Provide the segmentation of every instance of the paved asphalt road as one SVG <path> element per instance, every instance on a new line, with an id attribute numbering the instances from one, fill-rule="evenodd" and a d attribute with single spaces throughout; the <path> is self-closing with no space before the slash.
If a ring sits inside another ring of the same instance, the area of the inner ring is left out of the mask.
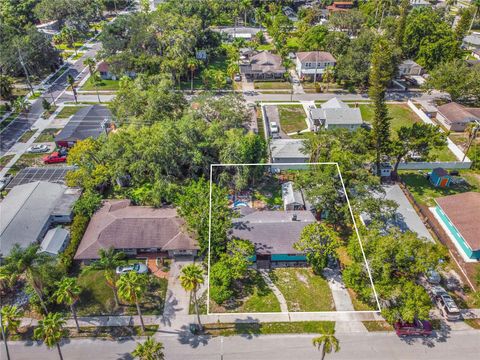
<path id="1" fill-rule="evenodd" d="M 209 360 L 213 359 L 234 360 L 292 360 L 296 359 L 309 360 L 319 360 L 319 353 L 311 344 L 312 335 L 295 335 L 239 336 L 223 338 L 193 338 L 185 334 L 157 335 L 157 339 L 164 343 L 166 360 Z M 415 338 L 410 341 L 398 338 L 394 333 L 342 333 L 337 335 L 340 341 L 340 352 L 328 355 L 326 359 L 385 360 L 407 359 L 469 360 L 477 359 L 480 352 L 480 331 L 469 330 L 452 332 L 448 335 L 431 338 Z M 70 360 L 98 359 L 103 360 L 123 360 L 132 359 L 130 353 L 135 347 L 135 340 L 116 341 L 85 339 L 69 340 L 62 347 L 64 358 Z M 48 350 L 43 344 L 15 342 L 10 342 L 10 351 L 12 360 L 42 360 L 59 359 L 56 350 Z M 2 343 L 1 358 L 6 359 Z"/>
<path id="2" fill-rule="evenodd" d="M 64 72 L 61 76 L 53 80 L 52 86 L 33 102 L 28 112 L 22 114 L 8 125 L 0 134 L 1 143 L 0 150 L 0 156 L 9 150 L 15 143 L 19 137 L 33 125 L 43 112 L 42 100 L 45 98 L 52 104 L 52 98 L 59 102 L 68 101 L 73 101 L 73 95 L 63 94 L 67 86 L 66 80 L 68 73 L 79 81 L 88 75 L 88 71 L 83 71 L 85 67 L 82 62 L 88 57 L 94 57 L 101 46 L 99 43 L 96 43 L 89 48 L 75 64 L 70 64 L 68 70 Z M 49 86 L 48 83 L 44 85 Z"/>

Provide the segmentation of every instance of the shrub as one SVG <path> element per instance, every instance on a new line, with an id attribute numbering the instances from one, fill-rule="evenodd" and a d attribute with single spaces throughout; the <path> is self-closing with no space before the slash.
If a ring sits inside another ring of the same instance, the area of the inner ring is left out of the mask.
<path id="1" fill-rule="evenodd" d="M 81 215 L 85 217 L 90 218 L 94 213 L 101 205 L 101 199 L 102 199 L 100 195 L 91 191 L 86 191 L 76 202 L 74 206 L 74 213 L 77 215 Z"/>
<path id="2" fill-rule="evenodd" d="M 75 254 L 89 222 L 89 217 L 78 213 L 75 217 L 72 223 L 70 231 L 70 242 L 66 249 L 61 255 L 59 259 L 59 263 L 64 267 L 65 271 L 68 271 L 71 266 L 73 262 L 73 258 Z"/>

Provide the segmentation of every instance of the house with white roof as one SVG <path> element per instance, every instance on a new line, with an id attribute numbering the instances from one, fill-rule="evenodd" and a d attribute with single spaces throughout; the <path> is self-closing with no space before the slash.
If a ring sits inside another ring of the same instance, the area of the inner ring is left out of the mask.
<path id="1" fill-rule="evenodd" d="M 322 128 L 326 129 L 345 128 L 353 131 L 359 128 L 363 123 L 361 113 L 359 108 L 353 108 L 348 105 L 339 99 L 335 97 L 322 104 L 320 108 L 310 108 L 308 118 L 311 123 L 311 128 L 317 131 Z"/>

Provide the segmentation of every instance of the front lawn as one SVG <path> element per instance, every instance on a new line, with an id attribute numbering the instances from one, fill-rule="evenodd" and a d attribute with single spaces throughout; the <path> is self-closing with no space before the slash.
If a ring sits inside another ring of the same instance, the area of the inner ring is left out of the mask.
<path id="1" fill-rule="evenodd" d="M 215 336 L 229 336 L 250 334 L 253 335 L 280 334 L 285 334 L 289 333 L 296 334 L 324 334 L 332 333 L 336 323 L 332 321 L 304 321 L 302 322 L 279 322 L 257 323 L 224 323 L 204 324 L 205 331 L 208 335 Z"/>
<path id="2" fill-rule="evenodd" d="M 120 81 L 118 80 L 102 80 L 98 82 L 97 87 L 96 86 L 91 76 L 84 84 L 81 88 L 80 90 L 85 91 L 96 91 L 98 87 L 99 92 L 100 91 L 114 91 L 118 90 Z"/>
<path id="3" fill-rule="evenodd" d="M 247 279 L 242 282 L 242 284 L 237 284 L 238 288 L 236 290 L 238 296 L 235 298 L 228 301 L 221 305 L 216 304 L 213 300 L 210 300 L 210 312 L 214 313 L 231 312 L 238 312 L 242 313 L 247 312 L 280 312 L 280 305 L 276 297 L 267 285 L 261 276 L 256 270 L 250 269 Z"/>
<path id="4" fill-rule="evenodd" d="M 77 113 L 83 106 L 64 106 L 57 115 L 56 118 L 60 119 L 67 118 Z"/>
<path id="5" fill-rule="evenodd" d="M 134 315 L 137 313 L 135 305 L 125 305 L 115 309 L 115 304 L 111 288 L 107 286 L 104 276 L 103 271 L 88 271 L 80 274 L 78 278 L 78 282 L 82 290 L 78 304 L 78 314 L 82 316 L 99 315 L 122 314 Z M 146 294 L 141 302 L 141 306 L 143 314 L 158 315 L 162 314 L 164 305 L 168 281 L 154 276 L 150 274 L 148 289 Z"/>
<path id="6" fill-rule="evenodd" d="M 280 125 L 283 131 L 288 134 L 289 133 L 300 131 L 307 128 L 306 120 L 305 122 L 306 115 L 302 105 L 279 105 L 278 108 L 280 121 Z"/>
<path id="7" fill-rule="evenodd" d="M 325 311 L 334 311 L 335 307 L 330 288 L 326 280 L 320 276 L 314 274 L 311 268 L 278 268 L 270 271 L 270 276 L 275 284 L 283 294 L 287 302 L 288 310 L 294 312 Z"/>
<path id="8" fill-rule="evenodd" d="M 54 128 L 45 128 L 36 139 L 35 141 L 36 143 L 47 142 L 53 142 L 56 134 L 60 131 L 60 129 Z"/>
<path id="9" fill-rule="evenodd" d="M 402 179 L 406 184 L 408 189 L 412 194 L 417 202 L 430 207 L 435 206 L 435 198 L 471 191 L 480 191 L 480 175 L 476 174 L 471 171 L 460 171 L 460 176 L 465 178 L 468 181 L 469 185 L 455 185 L 445 188 L 434 187 L 425 177 L 426 172 L 410 171 L 405 170 L 399 172 Z"/>
<path id="10" fill-rule="evenodd" d="M 13 154 L 9 154 L 11 155 L 5 155 L 1 157 L 0 158 L 0 169 L 3 169 L 12 159 L 15 155 Z"/>
<path id="11" fill-rule="evenodd" d="M 285 81 L 255 81 L 254 84 L 254 88 L 259 90 L 266 89 L 266 90 L 271 89 L 291 89 L 292 87 L 290 83 Z"/>
<path id="12" fill-rule="evenodd" d="M 384 321 L 362 321 L 363 324 L 368 331 L 371 332 L 393 331 L 395 329 L 388 322 Z"/>

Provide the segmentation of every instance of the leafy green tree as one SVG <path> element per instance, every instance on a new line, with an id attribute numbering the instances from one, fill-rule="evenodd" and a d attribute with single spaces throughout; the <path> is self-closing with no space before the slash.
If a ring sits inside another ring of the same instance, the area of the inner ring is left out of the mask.
<path id="1" fill-rule="evenodd" d="M 388 115 L 388 110 L 385 101 L 386 88 L 389 81 L 393 78 L 395 66 L 393 59 L 393 51 L 387 40 L 380 38 L 376 42 L 372 56 L 372 63 L 370 75 L 370 84 L 369 95 L 372 101 L 374 110 L 374 114 L 372 130 L 372 134 L 373 142 L 376 153 L 376 164 L 378 177 L 380 175 L 380 164 L 383 155 L 387 154 L 390 144 L 390 119 Z"/>
<path id="2" fill-rule="evenodd" d="M 350 38 L 345 33 L 337 31 L 329 31 L 325 38 L 325 50 L 331 53 L 334 57 L 338 58 L 343 55 L 345 55 L 349 47 L 350 43 Z"/>
<path id="3" fill-rule="evenodd" d="M 475 8 L 475 12 L 472 18 L 472 19 L 469 30 L 471 30 L 473 26 L 475 20 L 480 13 L 480 0 L 472 0 L 471 3 Z"/>
<path id="4" fill-rule="evenodd" d="M 0 73 L 0 97 L 5 100 L 8 100 L 12 98 L 13 92 L 13 79 L 9 76 L 4 75 Z"/>
<path id="5" fill-rule="evenodd" d="M 121 252 L 117 252 L 114 248 L 107 249 L 99 249 L 99 259 L 95 261 L 84 269 L 84 271 L 99 270 L 104 272 L 104 275 L 107 286 L 111 288 L 114 296 L 116 306 L 119 307 L 119 301 L 118 288 L 117 281 L 118 277 L 116 273 L 116 268 L 123 264 L 123 259 L 125 258 L 125 254 Z"/>
<path id="6" fill-rule="evenodd" d="M 330 91 L 329 90 L 329 86 L 330 82 L 333 82 L 334 76 L 334 71 L 332 66 L 327 66 L 324 71 L 323 76 L 323 82 L 326 83 L 326 92 Z"/>
<path id="7" fill-rule="evenodd" d="M 146 332 L 145 331 L 145 327 L 140 305 L 140 302 L 145 293 L 147 289 L 148 279 L 145 274 L 139 274 L 133 271 L 123 274 L 122 274 L 116 283 L 118 290 L 118 296 L 129 303 L 134 303 L 136 306 L 138 315 L 140 320 L 142 331 Z"/>
<path id="8" fill-rule="evenodd" d="M 190 72 L 191 88 L 191 92 L 193 95 L 194 83 L 194 73 L 197 68 L 198 68 L 199 64 L 198 60 L 194 58 L 190 58 L 188 61 L 188 68 Z"/>
<path id="9" fill-rule="evenodd" d="M 48 348 L 56 347 L 59 355 L 60 359 L 63 360 L 63 356 L 61 350 L 60 343 L 62 338 L 65 334 L 63 327 L 65 326 L 66 322 L 60 313 L 50 313 L 45 316 L 45 318 L 39 321 L 38 326 L 34 330 L 34 337 L 35 339 L 43 341 Z"/>
<path id="10" fill-rule="evenodd" d="M 34 14 L 33 10 L 35 6 L 38 2 L 38 0 L 17 0 L 13 1 L 4 1 L 0 2 L 0 13 L 1 19 L 4 24 L 8 26 L 15 27 L 20 30 L 27 26 L 27 25 L 32 24 L 37 20 Z"/>
<path id="11" fill-rule="evenodd" d="M 336 232 L 325 224 L 314 223 L 308 225 L 302 230 L 299 241 L 295 243 L 293 247 L 298 251 L 306 254 L 307 261 L 312 267 L 316 274 L 321 274 L 324 268 L 327 266 L 328 258 L 336 256 L 336 250 L 341 242 Z"/>
<path id="12" fill-rule="evenodd" d="M 410 1 L 408 0 L 402 0 L 400 4 L 399 11 L 400 12 L 395 35 L 395 43 L 398 48 L 402 48 L 403 47 L 403 43 L 407 21 L 407 17 L 409 12 L 410 5 Z"/>
<path id="13" fill-rule="evenodd" d="M 50 113 L 52 107 L 50 103 L 47 99 L 43 98 L 42 101 L 42 106 L 45 112 L 46 113 Z"/>
<path id="14" fill-rule="evenodd" d="M 328 29 L 320 24 L 315 26 L 307 28 L 309 29 L 305 32 L 304 32 L 300 39 L 300 49 L 303 51 L 317 51 L 325 47 L 325 38 L 328 33 Z"/>
<path id="15" fill-rule="evenodd" d="M 333 333 L 329 334 L 322 334 L 321 336 L 313 338 L 312 340 L 312 344 L 320 350 L 321 350 L 321 360 L 323 360 L 324 359 L 326 354 L 329 354 L 333 352 L 337 352 L 340 350 L 339 341 L 334 335 Z"/>
<path id="16" fill-rule="evenodd" d="M 457 59 L 443 63 L 430 72 L 430 76 L 429 77 L 424 85 L 425 89 L 430 90 L 437 90 L 449 93 L 452 100 L 463 104 L 478 106 L 480 105 L 480 67 L 478 66 L 469 67 L 463 60 Z"/>
<path id="17" fill-rule="evenodd" d="M 43 289 L 44 285 L 42 277 L 42 267 L 45 265 L 52 264 L 53 258 L 45 253 L 40 253 L 38 252 L 40 245 L 36 244 L 32 244 L 25 248 L 21 248 L 17 243 L 12 249 L 9 254 L 4 260 L 2 267 L 3 270 L 11 274 L 14 274 L 18 276 L 24 275 L 28 283 L 35 292 L 39 299 L 42 307 L 45 313 L 49 313 L 45 303 Z"/>
<path id="18" fill-rule="evenodd" d="M 98 194 L 91 191 L 85 191 L 82 195 L 74 204 L 74 210 L 75 214 L 80 214 L 89 218 L 94 214 L 96 210 L 98 210 L 101 204 L 102 197 Z"/>
<path id="19" fill-rule="evenodd" d="M 395 158 L 394 172 L 395 174 L 401 161 L 408 158 L 413 155 L 421 156 L 423 158 L 428 158 L 429 153 L 434 149 L 440 149 L 446 146 L 446 135 L 439 131 L 439 127 L 428 124 L 420 123 L 415 123 L 411 126 L 403 126 L 396 131 L 397 137 L 393 140 L 391 149 L 392 154 Z"/>
<path id="20" fill-rule="evenodd" d="M 13 107 L 14 111 L 18 113 L 25 112 L 30 108 L 30 104 L 26 98 L 24 97 L 17 97 L 13 103 Z"/>
<path id="21" fill-rule="evenodd" d="M 77 317 L 76 307 L 76 303 L 78 302 L 81 291 L 80 287 L 77 283 L 77 279 L 72 277 L 64 277 L 61 281 L 57 283 L 57 289 L 54 294 L 54 298 L 55 297 L 58 304 L 65 304 L 69 306 L 72 314 L 75 321 L 76 327 L 78 332 L 81 332 Z"/>
<path id="22" fill-rule="evenodd" d="M 365 22 L 365 17 L 359 10 L 353 9 L 354 10 L 335 12 L 329 16 L 329 26 L 333 29 L 338 29 L 346 32 L 350 36 L 357 36 Z"/>
<path id="23" fill-rule="evenodd" d="M 136 347 L 132 353 L 132 356 L 141 360 L 163 360 L 165 359 L 163 351 L 164 348 L 162 343 L 155 340 L 151 337 L 149 337 L 142 343 L 137 343 Z"/>
<path id="24" fill-rule="evenodd" d="M 473 14 L 473 9 L 465 8 L 463 8 L 461 14 L 460 19 L 457 23 L 456 28 L 455 26 L 455 31 L 457 38 L 458 41 L 462 41 L 463 39 L 467 34 L 469 30 L 469 28 L 472 22 L 474 13 Z"/>
<path id="25" fill-rule="evenodd" d="M 204 273 L 203 269 L 199 266 L 195 264 L 190 264 L 182 268 L 180 278 L 180 282 L 185 291 L 188 291 L 193 297 L 195 307 L 195 311 L 197 315 L 197 319 L 200 329 L 202 326 L 200 318 L 200 313 L 199 309 L 197 296 L 197 292 L 199 288 L 204 281 Z"/>

